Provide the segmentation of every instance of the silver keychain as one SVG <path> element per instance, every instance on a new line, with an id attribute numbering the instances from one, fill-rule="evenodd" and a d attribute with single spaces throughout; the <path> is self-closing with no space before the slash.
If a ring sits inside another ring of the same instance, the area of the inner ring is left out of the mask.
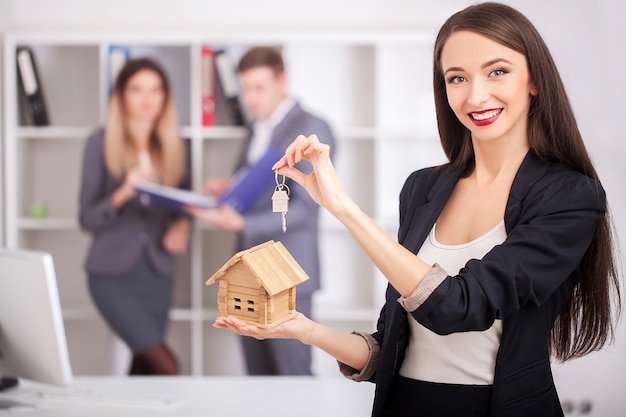
<path id="1" fill-rule="evenodd" d="M 274 192 L 272 196 L 272 211 L 276 213 L 281 213 L 282 221 L 282 230 L 284 234 L 286 231 L 286 214 L 288 211 L 288 205 L 290 189 L 285 183 L 286 179 L 284 175 L 282 181 L 283 182 L 279 182 L 279 175 L 277 171 L 275 171 L 275 175 L 276 187 Z"/>

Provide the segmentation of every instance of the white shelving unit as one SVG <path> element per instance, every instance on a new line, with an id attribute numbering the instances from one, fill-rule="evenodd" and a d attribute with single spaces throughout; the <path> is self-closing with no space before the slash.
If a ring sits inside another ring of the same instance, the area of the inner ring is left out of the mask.
<path id="1" fill-rule="evenodd" d="M 129 45 L 132 56 L 151 56 L 162 62 L 174 89 L 183 135 L 190 143 L 193 188 L 199 192 L 206 177 L 231 175 L 245 130 L 232 126 L 202 127 L 200 116 L 200 51 L 202 46 L 226 47 L 235 57 L 252 45 L 281 45 L 285 57 L 291 94 L 306 108 L 330 121 L 339 142 L 335 165 L 346 188 L 364 210 L 395 237 L 397 225 L 398 194 L 405 178 L 414 169 L 445 161 L 437 139 L 432 96 L 431 73 L 433 34 L 426 32 L 402 33 L 278 33 L 194 34 L 177 33 L 59 33 L 7 32 L 4 36 L 4 77 L 5 81 L 4 124 L 4 206 L 6 245 L 49 251 L 54 257 L 74 371 L 78 374 L 107 373 L 110 333 L 92 305 L 86 286 L 83 264 L 90 237 L 78 228 L 78 197 L 83 148 L 90 133 L 104 123 L 107 99 L 106 63 L 109 45 Z M 204 286 L 204 281 L 234 254 L 235 235 L 196 223 L 188 254 L 179 259 L 171 322 L 168 337 L 180 359 L 183 372 L 195 375 L 242 373 L 243 368 L 236 336 L 210 327 L 215 317 L 216 296 L 214 288 Z M 325 212 L 321 216 L 322 290 L 315 295 L 314 318 L 340 329 L 372 330 L 383 300 L 386 282 L 341 225 Z M 18 46 L 30 46 L 34 50 L 51 122 L 47 127 L 22 126 L 19 122 L 15 51 Z M 316 351 L 314 369 L 317 374 L 335 373 L 335 363 Z M 44 202 L 48 210 L 48 218 L 36 220 L 29 215 L 31 205 Z"/>

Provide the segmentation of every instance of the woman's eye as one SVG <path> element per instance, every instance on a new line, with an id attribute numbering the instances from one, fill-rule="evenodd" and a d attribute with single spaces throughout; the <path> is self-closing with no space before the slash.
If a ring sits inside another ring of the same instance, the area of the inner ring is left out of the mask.
<path id="1" fill-rule="evenodd" d="M 447 81 L 450 84 L 457 84 L 465 81 L 465 77 L 457 75 L 456 75 L 448 78 Z"/>
<path id="2" fill-rule="evenodd" d="M 507 71 L 503 69 L 495 69 L 489 74 L 492 76 L 501 76 L 507 73 Z"/>

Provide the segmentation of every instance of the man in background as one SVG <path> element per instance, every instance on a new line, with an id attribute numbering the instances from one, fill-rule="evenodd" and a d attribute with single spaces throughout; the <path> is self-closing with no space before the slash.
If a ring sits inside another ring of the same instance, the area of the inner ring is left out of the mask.
<path id="1" fill-rule="evenodd" d="M 335 140 L 328 123 L 306 111 L 288 94 L 286 73 L 280 51 L 270 47 L 254 47 L 246 52 L 239 61 L 238 70 L 243 100 L 253 118 L 238 161 L 237 170 L 253 165 L 272 147 L 282 155 L 289 144 L 298 136 L 316 134 L 321 142 L 331 145 L 331 151 L 336 148 Z M 219 228 L 239 233 L 237 252 L 271 240 L 281 241 L 311 278 L 297 287 L 297 310 L 310 317 L 312 296 L 315 290 L 320 289 L 320 271 L 318 241 L 318 215 L 319 207 L 297 183 L 288 180 L 286 184 L 290 188 L 287 222 L 287 232 L 283 234 L 279 213 L 273 213 L 271 198 L 275 185 L 274 180 L 248 210 L 241 213 L 226 205 L 216 209 L 192 209 L 195 216 Z M 249 375 L 311 375 L 311 347 L 297 341 L 277 339 L 260 341 L 252 338 L 242 337 L 243 348 Z M 205 192 L 215 196 L 221 195 L 228 185 L 228 180 L 208 179 L 205 184 Z M 310 173 L 311 169 L 307 162 L 301 162 L 296 166 L 303 172 Z"/>

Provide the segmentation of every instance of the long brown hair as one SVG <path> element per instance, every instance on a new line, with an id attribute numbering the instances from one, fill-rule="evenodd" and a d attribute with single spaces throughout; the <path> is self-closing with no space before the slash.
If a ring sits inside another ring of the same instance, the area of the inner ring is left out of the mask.
<path id="1" fill-rule="evenodd" d="M 528 140 L 531 151 L 543 159 L 557 161 L 578 171 L 599 182 L 599 178 L 586 150 L 564 87 L 556 66 L 545 43 L 532 23 L 518 11 L 506 5 L 490 2 L 471 6 L 451 16 L 440 29 L 434 48 L 433 79 L 438 128 L 443 148 L 452 165 L 466 168 L 469 172 L 474 166 L 474 154 L 470 133 L 457 118 L 447 102 L 445 81 L 441 64 L 441 54 L 447 40 L 455 31 L 470 31 L 486 37 L 526 56 L 530 78 L 537 90 L 537 95 L 532 97 L 528 117 Z M 621 309 L 620 285 L 614 244 L 612 223 L 608 211 L 599 223 L 591 243 L 580 264 L 580 278 L 571 297 L 555 322 L 549 341 L 551 354 L 562 361 L 582 356 L 599 349 L 614 337 L 614 315 L 619 316 Z M 612 295 L 617 300 L 616 311 L 612 311 Z"/>
<path id="2" fill-rule="evenodd" d="M 150 154 L 162 183 L 171 186 L 178 186 L 183 175 L 185 159 L 183 141 L 179 134 L 179 125 L 173 96 L 168 79 L 164 71 L 157 62 L 149 58 L 138 58 L 129 60 L 120 71 L 116 79 L 110 99 L 105 129 L 105 159 L 107 167 L 114 177 L 121 180 L 129 169 L 138 163 L 138 157 L 128 133 L 123 98 L 123 94 L 129 79 L 138 72 L 142 70 L 152 71 L 160 77 L 165 95 L 164 105 L 162 111 L 155 124 L 150 141 Z"/>

